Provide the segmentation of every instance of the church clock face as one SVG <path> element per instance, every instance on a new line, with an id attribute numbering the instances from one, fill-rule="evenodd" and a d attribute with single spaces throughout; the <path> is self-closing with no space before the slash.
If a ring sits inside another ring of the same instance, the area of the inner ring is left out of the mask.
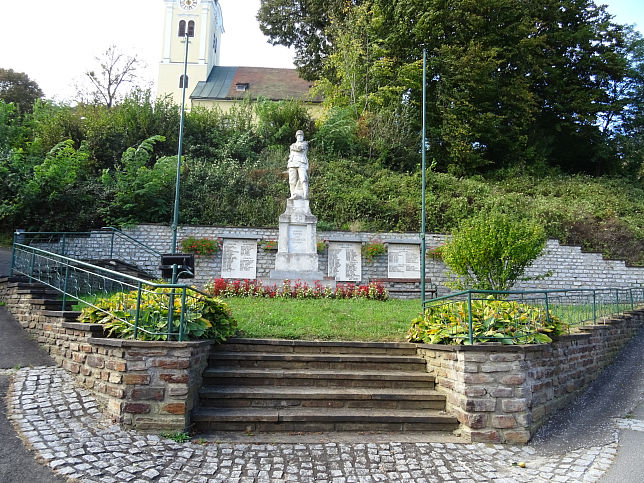
<path id="1" fill-rule="evenodd" d="M 179 3 L 180 7 L 184 10 L 188 11 L 192 10 L 198 6 L 199 0 L 180 0 Z"/>

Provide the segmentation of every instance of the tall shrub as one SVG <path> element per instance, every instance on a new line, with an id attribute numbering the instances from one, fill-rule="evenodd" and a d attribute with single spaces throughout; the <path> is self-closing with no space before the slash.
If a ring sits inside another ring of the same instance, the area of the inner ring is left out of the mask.
<path id="1" fill-rule="evenodd" d="M 525 271 L 539 255 L 545 247 L 546 237 L 543 227 L 535 221 L 492 212 L 483 212 L 462 222 L 452 238 L 444 247 L 442 251 L 443 260 L 455 278 L 449 285 L 454 289 L 509 290 L 522 277 Z"/>

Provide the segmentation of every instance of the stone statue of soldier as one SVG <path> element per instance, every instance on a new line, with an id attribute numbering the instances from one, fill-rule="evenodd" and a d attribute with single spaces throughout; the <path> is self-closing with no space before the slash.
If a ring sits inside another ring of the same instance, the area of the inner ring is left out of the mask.
<path id="1" fill-rule="evenodd" d="M 287 166 L 288 170 L 290 193 L 291 195 L 289 199 L 308 199 L 309 193 L 308 168 L 309 167 L 307 155 L 308 147 L 308 142 L 304 140 L 304 133 L 301 129 L 296 132 L 296 142 L 290 145 L 290 153 Z"/>

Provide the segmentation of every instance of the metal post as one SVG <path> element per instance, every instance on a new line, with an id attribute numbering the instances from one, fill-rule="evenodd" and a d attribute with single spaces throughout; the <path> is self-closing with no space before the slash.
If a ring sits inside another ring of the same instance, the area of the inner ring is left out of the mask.
<path id="1" fill-rule="evenodd" d="M 65 310 L 66 299 L 67 297 L 67 293 L 69 274 L 69 264 L 68 262 L 65 266 L 66 270 L 65 271 L 65 277 L 63 287 L 62 302 L 62 306 L 61 310 Z"/>
<path id="2" fill-rule="evenodd" d="M 592 292 L 593 294 L 593 304 L 592 308 L 593 312 L 593 323 L 595 326 L 597 317 L 596 308 L 596 292 L 593 288 Z"/>
<path id="3" fill-rule="evenodd" d="M 17 239 L 17 233 L 16 231 L 13 235 L 12 253 L 11 256 L 11 264 L 10 268 L 9 277 L 13 277 L 13 272 L 15 264 L 15 255 Z"/>
<path id="4" fill-rule="evenodd" d="M 178 339 L 179 341 L 183 341 L 184 333 L 184 323 L 186 303 L 186 294 L 187 290 L 184 286 L 181 301 L 181 313 L 180 318 L 179 335 Z"/>
<path id="5" fill-rule="evenodd" d="M 62 248 L 61 255 L 64 256 L 65 256 L 66 242 L 66 235 L 67 234 L 63 233 L 62 238 Z"/>
<path id="6" fill-rule="evenodd" d="M 473 326 L 472 317 L 472 302 L 471 291 L 468 291 L 468 325 L 469 325 L 468 329 L 469 341 L 470 345 L 473 345 L 473 329 L 472 324 Z"/>
<path id="7" fill-rule="evenodd" d="M 114 241 L 115 233 L 114 229 L 111 229 L 111 237 L 110 250 L 110 254 L 109 259 L 112 260 L 113 258 Z M 136 337 L 135 338 L 136 340 Z"/>
<path id="8" fill-rule="evenodd" d="M 617 312 L 615 313 L 619 314 L 620 309 L 619 308 L 619 289 L 616 288 L 615 290 L 616 294 L 615 293 L 616 308 Z"/>
<path id="9" fill-rule="evenodd" d="M 138 336 L 138 328 L 140 312 L 141 295 L 142 287 L 141 282 L 138 283 L 137 294 L 137 301 L 135 317 L 134 332 L 134 340 L 137 340 Z"/>
<path id="10" fill-rule="evenodd" d="M 174 286 L 171 290 L 169 297 L 168 318 L 168 322 L 167 335 L 169 341 L 172 331 L 172 326 L 174 305 L 175 291 Z M 177 264 L 173 264 L 172 267 L 173 272 L 172 273 L 172 277 L 171 282 L 173 285 L 176 284 L 178 267 Z"/>
<path id="11" fill-rule="evenodd" d="M 174 214 L 172 228 L 172 245 L 171 252 L 173 255 L 176 251 L 177 235 L 179 213 L 179 198 L 180 184 L 181 162 L 185 112 L 185 102 L 187 83 L 187 72 L 189 37 L 188 33 L 186 30 L 185 42 L 186 44 L 185 49 L 184 68 L 182 94 L 182 98 L 180 124 L 178 145 L 177 166 L 175 191 Z"/>
<path id="12" fill-rule="evenodd" d="M 426 113 L 426 48 L 423 51 L 423 69 L 422 80 L 423 84 L 422 93 L 423 98 L 422 119 L 422 143 L 421 147 L 422 159 L 422 187 L 421 230 L 420 236 L 421 240 L 421 279 L 420 283 L 421 293 L 421 304 L 424 315 L 426 292 L 425 286 L 426 280 L 426 192 Z"/>
<path id="13" fill-rule="evenodd" d="M 546 320 L 549 325 L 550 322 L 549 305 L 548 294 L 549 293 L 545 292 L 545 302 L 546 316 Z"/>
<path id="14" fill-rule="evenodd" d="M 33 275 L 35 262 L 35 252 L 32 251 L 32 254 L 30 262 L 30 273 L 29 277 L 30 283 L 33 279 Z"/>

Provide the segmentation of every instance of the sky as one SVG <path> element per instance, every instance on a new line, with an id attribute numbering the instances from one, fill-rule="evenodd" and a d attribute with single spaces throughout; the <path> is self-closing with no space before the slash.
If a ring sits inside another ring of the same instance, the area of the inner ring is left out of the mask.
<path id="1" fill-rule="evenodd" d="M 0 67 L 25 73 L 39 84 L 46 97 L 61 101 L 73 98 L 75 91 L 74 84 L 83 79 L 83 73 L 96 64 L 95 58 L 113 44 L 126 53 L 136 53 L 148 66 L 140 73 L 147 84 L 154 84 L 161 55 L 161 44 L 163 25 L 163 0 L 36 0 L 22 1 L 0 0 L 0 16 L 4 41 L 0 49 Z M 293 68 L 293 51 L 282 46 L 271 46 L 261 32 L 255 17 L 261 0 L 220 0 L 225 30 L 221 46 L 221 65 L 228 65 Z M 639 31 L 644 33 L 644 0 L 597 0 L 596 3 L 607 3 L 609 11 L 619 23 L 635 24 Z"/>

